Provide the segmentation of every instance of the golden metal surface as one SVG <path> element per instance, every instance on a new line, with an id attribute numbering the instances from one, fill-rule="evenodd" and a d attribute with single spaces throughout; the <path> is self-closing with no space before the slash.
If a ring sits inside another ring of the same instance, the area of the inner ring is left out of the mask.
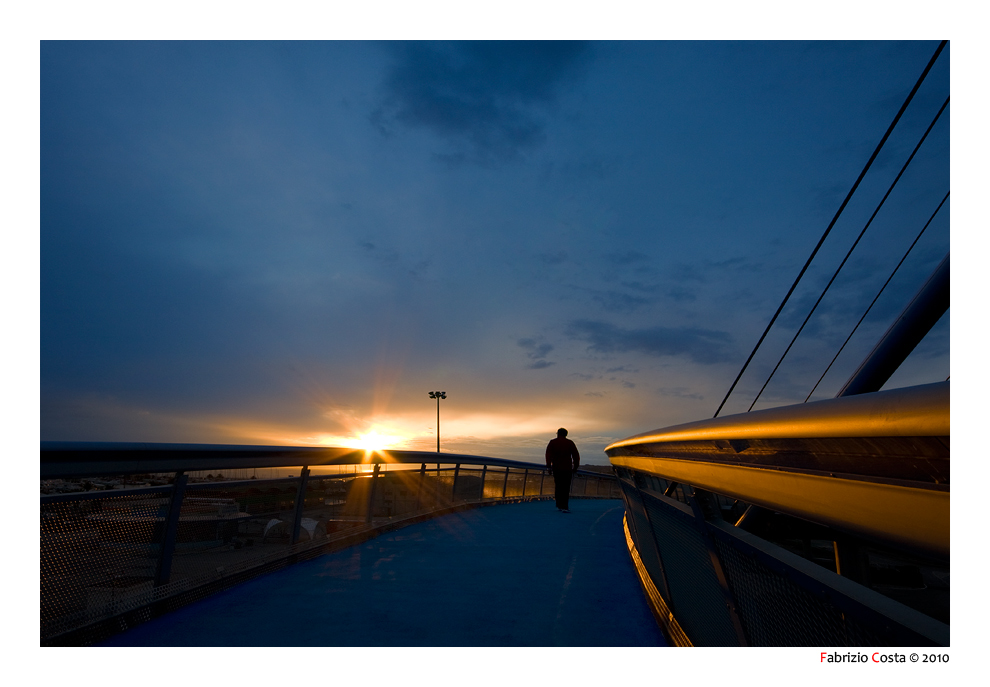
<path id="1" fill-rule="evenodd" d="M 939 383 L 781 407 L 677 425 L 634 436 L 611 444 L 604 450 L 647 443 L 704 440 L 839 437 L 949 436 L 949 381 Z"/>
<path id="2" fill-rule="evenodd" d="M 611 459 L 612 464 L 650 473 L 669 480 L 691 485 L 802 518 L 883 539 L 941 557 L 949 554 L 949 492 L 826 476 L 690 460 L 618 456 Z"/>
<path id="3" fill-rule="evenodd" d="M 676 646 L 694 646 L 689 639 L 670 611 L 652 580 L 643 563 L 629 529 L 625 514 L 623 515 L 623 525 L 626 539 L 630 554 L 652 610 L 666 637 Z"/>

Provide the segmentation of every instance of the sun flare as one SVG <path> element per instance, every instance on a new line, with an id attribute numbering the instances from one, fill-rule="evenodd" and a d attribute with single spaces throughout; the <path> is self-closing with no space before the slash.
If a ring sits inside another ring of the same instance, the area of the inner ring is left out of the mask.
<path id="1" fill-rule="evenodd" d="M 394 447 L 402 443 L 406 439 L 403 437 L 382 433 L 376 430 L 373 430 L 368 432 L 360 434 L 354 439 L 351 447 L 364 449 L 366 451 L 379 451 Z"/>

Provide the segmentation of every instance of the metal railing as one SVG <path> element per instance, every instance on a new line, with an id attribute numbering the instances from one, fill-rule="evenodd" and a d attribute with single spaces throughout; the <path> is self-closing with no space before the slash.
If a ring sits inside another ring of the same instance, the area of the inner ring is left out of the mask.
<path id="1" fill-rule="evenodd" d="M 333 448 L 148 444 L 78 444 L 46 442 L 41 445 L 41 640 L 43 644 L 88 644 L 250 578 L 373 537 L 382 532 L 450 512 L 483 505 L 553 498 L 554 482 L 541 465 L 475 456 L 407 451 L 370 452 Z M 579 470 L 571 483 L 572 498 L 621 498 L 614 474 Z"/>
<path id="2" fill-rule="evenodd" d="M 675 426 L 616 442 L 606 449 L 621 484 L 630 551 L 657 619 L 672 643 L 705 645 L 882 646 L 949 645 L 949 386 L 947 382 L 766 410 Z"/>

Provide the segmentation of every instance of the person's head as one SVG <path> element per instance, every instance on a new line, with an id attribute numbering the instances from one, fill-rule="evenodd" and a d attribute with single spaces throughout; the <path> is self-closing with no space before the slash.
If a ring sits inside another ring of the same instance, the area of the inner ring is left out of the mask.
<path id="1" fill-rule="evenodd" d="M 557 437 L 559 438 L 563 438 L 567 436 L 568 432 L 565 428 L 559 428 L 557 431 Z"/>

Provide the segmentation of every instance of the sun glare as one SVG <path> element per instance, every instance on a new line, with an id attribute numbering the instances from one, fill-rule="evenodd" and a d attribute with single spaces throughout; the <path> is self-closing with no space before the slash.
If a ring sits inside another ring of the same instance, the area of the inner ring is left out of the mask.
<path id="1" fill-rule="evenodd" d="M 381 433 L 376 430 L 360 434 L 353 441 L 354 443 L 353 448 L 360 448 L 366 451 L 378 451 L 391 448 L 401 443 L 404 439 L 403 437 Z"/>

